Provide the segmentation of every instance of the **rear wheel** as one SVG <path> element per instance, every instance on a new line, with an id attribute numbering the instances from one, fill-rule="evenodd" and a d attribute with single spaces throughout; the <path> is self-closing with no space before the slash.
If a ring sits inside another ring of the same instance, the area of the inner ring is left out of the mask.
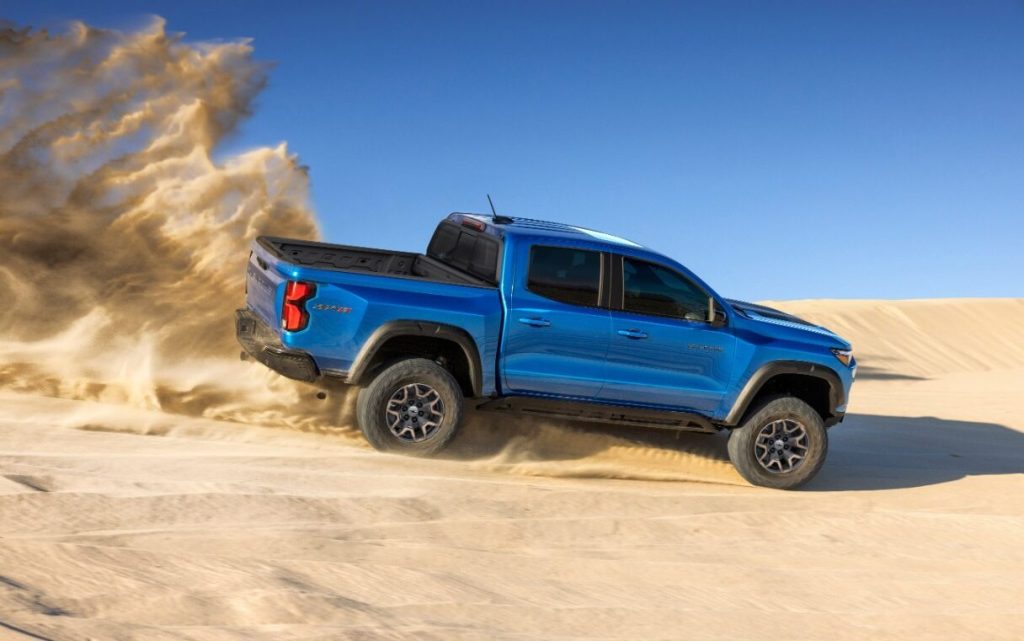
<path id="1" fill-rule="evenodd" d="M 730 459 L 743 477 L 754 485 L 782 489 L 794 489 L 811 480 L 820 469 L 826 457 L 828 446 L 827 431 L 819 414 L 805 402 L 797 398 L 786 396 L 767 400 L 749 415 L 743 424 L 730 433 L 728 447 Z"/>
<path id="2" fill-rule="evenodd" d="M 416 358 L 397 362 L 381 371 L 366 387 L 360 390 L 357 402 L 357 420 L 364 435 L 375 449 L 427 456 L 442 450 L 453 438 L 461 422 L 463 411 L 463 397 L 459 385 L 448 371 L 433 361 Z"/>

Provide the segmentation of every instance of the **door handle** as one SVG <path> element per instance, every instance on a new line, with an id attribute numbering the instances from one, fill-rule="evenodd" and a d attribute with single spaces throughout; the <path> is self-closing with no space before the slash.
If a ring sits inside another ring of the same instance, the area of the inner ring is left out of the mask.
<path id="1" fill-rule="evenodd" d="M 624 330 L 618 330 L 617 333 L 622 336 L 632 339 L 644 339 L 648 338 L 648 334 L 640 330 L 634 329 L 628 329 Z"/>
<path id="2" fill-rule="evenodd" d="M 551 324 L 548 320 L 540 318 L 534 318 L 523 317 L 519 318 L 519 322 L 533 327 L 547 327 Z"/>

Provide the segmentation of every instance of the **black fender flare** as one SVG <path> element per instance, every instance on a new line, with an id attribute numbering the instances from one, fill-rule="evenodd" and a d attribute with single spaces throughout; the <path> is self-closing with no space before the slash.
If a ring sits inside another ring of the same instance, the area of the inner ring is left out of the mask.
<path id="1" fill-rule="evenodd" d="M 363 344 L 348 372 L 346 382 L 355 385 L 364 384 L 369 367 L 380 348 L 390 339 L 402 336 L 419 336 L 447 340 L 459 346 L 464 354 L 468 363 L 470 382 L 474 396 L 481 396 L 483 387 L 481 359 L 476 343 L 470 334 L 463 329 L 452 325 L 416 320 L 393 320 L 385 323 L 378 327 Z"/>
<path id="2" fill-rule="evenodd" d="M 841 380 L 835 371 L 823 365 L 799 361 L 775 361 L 763 365 L 750 376 L 738 395 L 722 424 L 729 426 L 734 426 L 739 424 L 754 399 L 766 383 L 775 376 L 785 374 L 792 374 L 803 375 L 822 379 L 829 384 L 829 411 L 831 415 L 836 415 L 836 409 L 845 403 L 845 393 Z"/>

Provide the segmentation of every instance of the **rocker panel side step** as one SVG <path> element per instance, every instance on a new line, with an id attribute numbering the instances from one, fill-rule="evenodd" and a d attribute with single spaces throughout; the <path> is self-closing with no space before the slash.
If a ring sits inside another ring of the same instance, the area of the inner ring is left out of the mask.
<path id="1" fill-rule="evenodd" d="M 490 399 L 476 406 L 478 410 L 500 412 L 584 421 L 698 432 L 712 433 L 718 429 L 705 417 L 694 413 L 656 410 L 615 405 L 609 405 L 562 399 L 518 396 Z"/>

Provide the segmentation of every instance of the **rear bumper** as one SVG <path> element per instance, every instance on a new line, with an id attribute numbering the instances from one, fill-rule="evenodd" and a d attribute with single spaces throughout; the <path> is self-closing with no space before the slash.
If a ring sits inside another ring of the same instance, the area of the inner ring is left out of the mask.
<path id="1" fill-rule="evenodd" d="M 236 326 L 236 338 L 246 353 L 254 359 L 285 377 L 312 383 L 320 377 L 320 373 L 312 357 L 303 352 L 290 350 L 283 346 L 278 337 L 264 321 L 247 309 L 238 309 L 235 314 Z"/>

